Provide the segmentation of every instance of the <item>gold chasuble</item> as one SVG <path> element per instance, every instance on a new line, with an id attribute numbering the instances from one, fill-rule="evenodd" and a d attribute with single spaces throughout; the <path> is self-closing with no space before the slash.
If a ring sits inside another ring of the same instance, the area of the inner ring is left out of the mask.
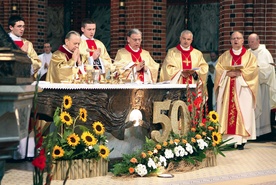
<path id="1" fill-rule="evenodd" d="M 83 37 L 81 37 L 82 39 L 79 48 L 80 52 L 82 55 L 86 55 L 88 59 L 88 57 L 93 55 L 94 51 L 96 51 L 96 49 L 100 48 L 100 57 L 102 61 L 106 67 L 109 67 L 112 63 L 111 59 L 107 51 L 105 46 L 104 45 L 100 40 L 94 39 L 85 39 L 84 41 Z M 88 49 L 92 51 L 91 52 L 87 51 Z"/>
<path id="2" fill-rule="evenodd" d="M 237 142 L 238 145 L 245 142 L 249 139 L 256 139 L 255 118 L 254 109 L 256 105 L 256 99 L 258 84 L 258 71 L 256 57 L 252 53 L 248 51 L 243 47 L 239 55 L 235 55 L 231 49 L 222 54 L 219 58 L 216 67 L 216 74 L 215 79 L 214 90 L 216 94 L 217 100 L 217 110 L 219 117 L 219 122 L 221 126 L 219 131 L 225 134 L 225 137 L 233 137 L 233 141 L 232 139 L 231 142 Z M 234 77 L 230 77 L 225 74 L 230 70 L 235 70 L 240 69 L 241 76 Z"/>
<path id="3" fill-rule="evenodd" d="M 33 44 L 29 41 L 23 38 L 21 39 L 23 40 L 13 40 L 16 45 L 21 49 L 24 44 L 24 43 L 28 45 L 28 47 L 27 54 L 29 58 L 30 58 L 32 62 L 32 66 L 34 71 L 39 71 L 37 70 L 41 67 L 41 63 L 40 59 L 39 59 L 37 54 L 33 47 Z M 38 74 L 34 74 L 35 79 L 37 75 Z"/>
<path id="4" fill-rule="evenodd" d="M 92 56 L 94 52 L 97 48 L 96 44 L 94 40 L 86 40 L 86 42 L 88 46 L 88 48 L 92 51 L 88 53 L 91 55 L 89 56 Z"/>
<path id="5" fill-rule="evenodd" d="M 63 47 L 65 46 L 60 46 L 58 50 L 53 53 L 52 56 L 48 69 L 47 75 L 46 77 L 46 81 L 50 81 L 52 83 L 59 83 L 64 80 L 71 80 L 72 78 L 73 72 L 72 67 L 76 66 L 76 60 L 75 62 L 72 58 L 72 52 L 71 52 Z M 87 63 L 87 57 L 84 55 L 80 55 L 80 57 L 82 61 L 84 64 Z"/>
<path id="6" fill-rule="evenodd" d="M 147 73 L 145 70 L 137 71 L 135 74 L 135 80 L 139 80 L 143 82 L 148 83 L 151 81 L 152 83 L 156 83 L 157 81 L 158 74 L 159 70 L 159 64 L 154 61 L 149 52 L 143 49 L 139 49 L 139 51 L 135 52 L 127 45 L 126 47 L 119 49 L 116 55 L 114 65 L 115 65 L 117 69 L 122 68 L 126 66 L 130 63 L 133 62 L 137 63 L 138 62 L 145 61 L 145 66 L 149 67 L 148 68 Z M 133 72 L 130 70 L 126 70 L 123 74 L 123 79 L 128 79 L 133 75 L 129 75 Z"/>
<path id="7" fill-rule="evenodd" d="M 163 62 L 160 73 L 160 82 L 165 81 L 169 81 L 173 79 L 179 71 L 184 70 L 191 69 L 189 70 L 197 68 L 195 70 L 203 84 L 207 83 L 206 82 L 207 75 L 208 71 L 208 65 L 205 60 L 204 61 L 203 55 L 200 51 L 196 49 L 191 46 L 189 50 L 183 50 L 180 45 L 178 45 L 168 50 L 167 54 Z M 186 79 L 181 76 L 180 77 L 178 81 L 179 84 L 186 84 Z M 189 84 L 194 84 L 198 82 L 191 77 L 193 76 L 190 76 L 188 80 Z"/>
<path id="8" fill-rule="evenodd" d="M 235 87 L 236 77 L 231 77 L 230 80 L 229 100 L 228 117 L 228 125 L 227 130 L 225 134 L 236 134 L 236 130 L 237 114 L 237 108 L 238 108 L 235 103 L 236 102 L 238 102 L 235 99 L 235 93 L 236 95 Z M 231 57 L 232 55 L 232 60 L 231 65 L 233 66 L 237 65 L 241 65 L 241 57 L 245 54 L 246 50 L 245 48 L 242 48 L 240 55 L 234 55 L 233 51 L 231 49 L 230 51 Z M 244 132 L 246 133 L 246 131 L 243 127 Z"/>
<path id="9" fill-rule="evenodd" d="M 190 45 L 190 49 L 186 51 L 187 50 L 183 50 L 180 46 L 180 44 L 175 47 L 181 52 L 182 56 L 182 68 L 183 70 L 192 69 L 192 65 L 191 56 L 190 54 L 193 49 L 192 45 L 191 47 Z M 189 78 L 182 78 L 182 84 L 186 84 L 187 82 L 188 79 L 188 83 L 191 84 L 192 84 L 192 76 L 189 76 Z"/>
<path id="10" fill-rule="evenodd" d="M 129 46 L 130 45 L 126 45 L 125 48 L 127 51 L 131 53 L 132 60 L 135 64 L 136 65 L 141 62 L 142 62 L 141 54 L 142 50 L 141 48 L 136 52 L 132 50 Z M 137 75 L 139 80 L 142 82 L 144 82 L 144 68 L 143 68 L 139 71 L 137 71 L 138 75 Z"/>

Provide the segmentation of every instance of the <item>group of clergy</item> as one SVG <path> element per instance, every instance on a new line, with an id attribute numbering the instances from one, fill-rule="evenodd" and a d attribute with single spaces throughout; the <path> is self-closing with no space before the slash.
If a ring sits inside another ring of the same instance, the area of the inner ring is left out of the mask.
<path id="1" fill-rule="evenodd" d="M 160 82 L 172 82 L 182 84 L 200 84 L 204 87 L 207 81 L 208 68 L 208 64 L 203 57 L 202 52 L 192 47 L 193 35 L 192 31 L 186 30 L 182 31 L 180 35 L 180 43 L 176 46 L 168 50 L 167 54 L 161 66 L 153 60 L 149 52 L 141 48 L 142 34 L 138 29 L 130 29 L 127 35 L 127 43 L 124 48 L 119 49 L 114 60 L 111 59 L 104 45 L 101 41 L 94 38 L 96 30 L 96 23 L 90 19 L 83 19 L 81 27 L 82 35 L 75 31 L 68 32 L 65 38 L 65 43 L 59 47 L 57 51 L 52 54 L 50 63 L 42 66 L 30 42 L 21 38 L 24 32 L 24 20 L 17 18 L 9 22 L 10 31 L 10 36 L 21 49 L 26 52 L 32 60 L 32 73 L 36 74 L 39 68 L 47 68 L 46 81 L 53 83 L 58 83 L 72 76 L 72 67 L 77 68 L 79 74 L 86 74 L 86 65 L 91 65 L 103 74 L 108 70 L 115 67 L 118 71 L 122 71 L 123 78 L 129 79 L 133 82 L 146 84 Z M 270 124 L 265 125 L 259 121 L 265 119 L 261 117 L 264 112 L 276 105 L 275 93 L 276 95 L 275 74 L 274 63 L 271 55 L 264 45 L 259 44 L 259 38 L 257 34 L 252 34 L 248 37 L 250 49 L 248 50 L 243 46 L 244 42 L 243 34 L 237 31 L 232 33 L 230 39 L 232 48 L 224 52 L 219 58 L 215 66 L 214 89 L 216 97 L 216 109 L 219 116 L 220 128 L 220 132 L 224 134 L 225 139 L 231 137 L 239 149 L 243 148 L 248 139 L 256 139 L 256 136 L 262 135 L 271 132 Z M 270 117 L 264 114 L 266 119 Z"/>

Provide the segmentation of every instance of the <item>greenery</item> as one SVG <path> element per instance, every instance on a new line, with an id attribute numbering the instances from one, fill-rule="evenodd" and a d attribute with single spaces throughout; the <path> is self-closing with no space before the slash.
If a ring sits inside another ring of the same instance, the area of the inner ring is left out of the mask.
<path id="1" fill-rule="evenodd" d="M 33 159 L 33 164 L 35 168 L 34 173 L 34 184 L 39 185 L 43 185 L 43 173 L 47 172 L 46 184 L 51 185 L 52 167 L 55 162 L 59 160 L 69 160 L 69 166 L 66 172 L 67 173 L 67 177 L 62 184 L 66 184 L 68 178 L 68 174 L 72 164 L 72 160 L 79 159 L 93 159 L 97 160 L 101 158 L 109 161 L 108 157 L 111 151 L 109 149 L 106 145 L 107 141 L 105 134 L 105 128 L 101 122 L 97 121 L 93 122 L 90 128 L 86 126 L 77 123 L 85 123 L 87 120 L 87 112 L 85 108 L 80 108 L 78 113 L 76 117 L 72 117 L 69 111 L 72 105 L 72 97 L 65 95 L 61 104 L 61 107 L 57 107 L 53 117 L 54 130 L 48 133 L 45 137 L 37 123 L 39 119 L 33 120 L 34 129 L 35 131 L 36 153 L 34 161 Z"/>
<path id="2" fill-rule="evenodd" d="M 62 160 L 85 159 L 97 159 L 101 158 L 108 159 L 110 151 L 106 145 L 107 143 L 106 136 L 104 135 L 105 129 L 102 123 L 98 121 L 91 124 L 91 129 L 86 126 L 75 123 L 79 122 L 77 121 L 85 123 L 87 120 L 87 112 L 85 108 L 80 108 L 77 117 L 73 118 L 68 111 L 72 105 L 72 98 L 68 95 L 64 96 L 61 108 L 57 107 L 53 118 L 56 128 L 56 132 L 52 132 L 47 135 L 46 140 L 48 137 L 47 143 L 45 143 L 47 149 L 53 147 L 51 154 L 54 160 Z M 76 132 L 77 127 L 80 131 L 78 135 L 77 130 Z"/>
<path id="3" fill-rule="evenodd" d="M 146 138 L 146 142 L 142 148 L 142 149 L 130 154 L 124 154 L 122 161 L 114 165 L 111 170 L 115 176 L 130 175 L 147 176 L 158 173 L 159 169 L 166 169 L 171 162 L 178 163 L 182 161 L 185 161 L 190 164 L 195 164 L 198 162 L 202 162 L 206 157 L 207 151 L 213 151 L 214 155 L 221 154 L 219 155 L 225 156 L 222 151 L 230 149 L 231 144 L 225 144 L 230 140 L 222 140 L 222 135 L 224 134 L 219 133 L 219 119 L 218 114 L 214 111 L 209 112 L 205 117 L 204 113 L 208 111 L 203 109 L 206 101 L 197 93 L 191 92 L 188 87 L 187 98 L 188 123 L 189 127 L 188 133 L 181 135 L 171 132 L 167 140 L 162 143 L 155 142 L 154 140 Z"/>

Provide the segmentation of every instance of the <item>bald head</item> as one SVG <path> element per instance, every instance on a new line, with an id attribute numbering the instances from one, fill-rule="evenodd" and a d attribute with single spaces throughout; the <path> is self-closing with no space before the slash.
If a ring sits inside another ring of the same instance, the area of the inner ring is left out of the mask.
<path id="1" fill-rule="evenodd" d="M 255 33 L 253 33 L 249 35 L 248 40 L 248 44 L 251 49 L 254 50 L 258 48 L 260 43 L 259 36 Z"/>

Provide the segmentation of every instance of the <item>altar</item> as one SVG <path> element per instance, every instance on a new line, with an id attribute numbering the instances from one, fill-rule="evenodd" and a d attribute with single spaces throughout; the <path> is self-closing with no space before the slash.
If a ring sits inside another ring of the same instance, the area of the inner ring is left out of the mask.
<path id="1" fill-rule="evenodd" d="M 37 104 L 39 119 L 51 122 L 55 109 L 61 106 L 63 96 L 68 95 L 72 97 L 73 101 L 72 112 L 69 112 L 75 117 L 78 112 L 79 108 L 86 108 L 88 116 L 85 124 L 89 125 L 95 121 L 99 121 L 103 123 L 106 129 L 110 147 L 115 149 L 111 154 L 111 158 L 120 157 L 122 153 L 133 151 L 140 147 L 144 143 L 146 135 L 148 138 L 152 130 L 160 129 L 162 127 L 157 124 L 152 124 L 153 103 L 157 101 L 162 101 L 169 100 L 173 101 L 178 100 L 186 100 L 186 84 L 59 84 L 43 82 L 39 82 L 39 87 L 43 90 L 38 95 Z M 136 127 L 133 125 L 133 121 L 129 119 L 130 113 L 134 110 L 141 110 L 143 124 Z M 195 88 L 195 85 L 189 85 L 189 88 Z"/>

